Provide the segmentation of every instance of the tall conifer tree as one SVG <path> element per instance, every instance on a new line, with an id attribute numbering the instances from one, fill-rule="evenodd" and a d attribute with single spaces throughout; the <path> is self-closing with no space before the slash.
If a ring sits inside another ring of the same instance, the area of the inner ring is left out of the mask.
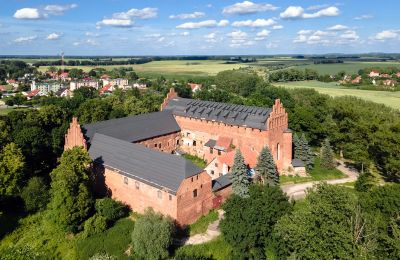
<path id="1" fill-rule="evenodd" d="M 279 183 L 279 175 L 272 155 L 268 147 L 266 145 L 262 150 L 258 158 L 258 163 L 257 161 L 256 170 L 258 174 L 259 174 L 261 178 L 263 183 L 265 184 L 267 183 L 271 185 L 278 185 Z"/>
<path id="2" fill-rule="evenodd" d="M 328 169 L 332 169 L 335 168 L 336 164 L 333 151 L 331 147 L 330 143 L 328 139 L 325 139 L 325 140 L 321 149 L 321 165 L 326 168 Z"/>
<path id="3" fill-rule="evenodd" d="M 247 167 L 245 164 L 244 159 L 239 149 L 237 149 L 236 152 L 234 159 L 234 162 L 231 173 L 232 187 L 232 189 L 233 193 L 243 198 L 245 198 L 249 196 L 249 190 L 250 182 L 249 178 L 247 174 Z"/>

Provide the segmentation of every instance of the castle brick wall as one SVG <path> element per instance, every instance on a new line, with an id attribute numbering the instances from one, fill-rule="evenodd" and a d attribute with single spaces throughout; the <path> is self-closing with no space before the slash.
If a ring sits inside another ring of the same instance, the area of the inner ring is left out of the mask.
<path id="1" fill-rule="evenodd" d="M 196 221 L 199 217 L 208 213 L 212 208 L 212 199 L 214 198 L 214 194 L 212 192 L 212 181 L 209 175 L 205 171 L 190 178 L 185 179 L 181 184 L 179 189 L 177 193 L 177 205 L 178 209 L 177 216 L 177 223 L 184 225 L 190 224 Z M 198 196 L 194 197 L 194 190 L 197 190 L 197 195 Z"/>
<path id="2" fill-rule="evenodd" d="M 179 144 L 180 137 L 180 133 L 178 132 L 153 138 L 137 142 L 137 144 L 140 144 L 149 148 L 159 151 L 169 153 L 171 153 L 176 150 L 176 149 Z"/>

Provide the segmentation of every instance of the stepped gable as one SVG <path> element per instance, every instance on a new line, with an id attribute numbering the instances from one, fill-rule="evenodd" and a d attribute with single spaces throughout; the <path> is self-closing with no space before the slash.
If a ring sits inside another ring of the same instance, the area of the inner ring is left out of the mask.
<path id="1" fill-rule="evenodd" d="M 267 120 L 272 110 L 271 108 L 263 108 L 232 104 L 208 101 L 197 100 L 184 98 L 175 97 L 175 98 L 170 99 L 164 109 L 167 110 L 171 110 L 174 115 L 179 116 L 201 119 L 212 121 L 221 122 L 230 125 L 243 126 L 263 130 L 267 130 Z"/>
<path id="2" fill-rule="evenodd" d="M 98 133 L 94 133 L 89 151 L 90 156 L 94 162 L 105 167 L 118 172 L 120 174 L 147 184 L 156 188 L 165 190 L 172 194 L 176 194 L 183 180 L 190 177 L 201 173 L 204 171 L 196 166 L 191 162 L 179 156 L 156 151 L 145 147 L 141 145 L 132 143 Z"/>
<path id="3" fill-rule="evenodd" d="M 82 147 L 86 149 L 87 147 L 86 141 L 83 134 L 80 126 L 76 117 L 73 117 L 72 121 L 68 130 L 66 134 L 65 135 L 65 139 L 64 150 L 72 149 L 73 147 L 77 146 Z"/>
<path id="4" fill-rule="evenodd" d="M 98 133 L 119 139 L 130 142 L 136 142 L 156 137 L 181 131 L 181 130 L 170 110 L 169 111 L 157 112 L 109 120 L 88 124 L 82 126 L 85 135 L 89 141 L 93 138 L 94 134 Z"/>

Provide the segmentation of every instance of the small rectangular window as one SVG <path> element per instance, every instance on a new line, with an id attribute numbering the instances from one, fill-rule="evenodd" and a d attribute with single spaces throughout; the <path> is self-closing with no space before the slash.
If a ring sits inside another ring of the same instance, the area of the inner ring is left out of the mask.
<path id="1" fill-rule="evenodd" d="M 218 167 L 218 163 L 215 163 L 215 167 Z"/>
<path id="2" fill-rule="evenodd" d="M 179 140 L 177 140 L 176 143 L 176 145 L 179 145 Z"/>
<path id="3" fill-rule="evenodd" d="M 211 175 L 214 175 L 214 170 L 211 170 Z"/>
<path id="4" fill-rule="evenodd" d="M 213 154 L 213 149 L 214 148 L 210 147 L 210 154 Z"/>
<path id="5" fill-rule="evenodd" d="M 193 182 L 193 176 L 191 179 L 191 182 Z"/>
<path id="6" fill-rule="evenodd" d="M 193 197 L 196 198 L 198 194 L 197 193 L 197 189 L 196 189 L 194 190 L 193 191 Z"/>
<path id="7" fill-rule="evenodd" d="M 159 190 L 157 193 L 158 198 L 161 199 L 162 199 L 162 191 Z"/>
<path id="8" fill-rule="evenodd" d="M 221 151 L 219 149 L 218 151 L 218 155 L 221 155 Z"/>
<path id="9" fill-rule="evenodd" d="M 135 184 L 136 189 L 139 189 L 139 184 L 140 186 L 139 182 L 136 181 Z"/>
<path id="10" fill-rule="evenodd" d="M 157 144 L 154 144 L 154 147 L 157 148 Z"/>
<path id="11" fill-rule="evenodd" d="M 124 184 L 128 184 L 128 178 L 126 177 L 124 177 Z"/>
<path id="12" fill-rule="evenodd" d="M 169 195 L 169 199 L 171 202 L 172 198 L 172 195 Z"/>
<path id="13" fill-rule="evenodd" d="M 199 178 L 199 175 L 196 175 L 196 180 L 200 179 Z"/>
<path id="14" fill-rule="evenodd" d="M 161 148 L 161 143 L 159 143 L 158 148 Z"/>

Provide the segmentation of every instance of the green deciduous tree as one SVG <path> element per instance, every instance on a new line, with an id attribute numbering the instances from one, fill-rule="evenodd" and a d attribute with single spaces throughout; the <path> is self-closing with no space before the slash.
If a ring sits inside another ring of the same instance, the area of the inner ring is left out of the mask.
<path id="1" fill-rule="evenodd" d="M 357 191 L 362 192 L 366 192 L 370 190 L 378 184 L 378 181 L 376 177 L 370 171 L 366 171 L 358 176 L 357 181 L 356 181 L 354 186 Z"/>
<path id="2" fill-rule="evenodd" d="M 21 150 L 17 145 L 13 143 L 9 143 L 1 150 L 0 155 L 0 195 L 16 195 L 20 190 L 22 182 L 25 180 L 24 171 L 24 157 Z"/>
<path id="3" fill-rule="evenodd" d="M 359 257 L 359 248 L 363 246 L 362 243 L 369 243 L 355 238 L 353 231 L 360 222 L 363 226 L 361 215 L 357 213 L 357 197 L 351 191 L 344 187 L 323 184 L 316 187 L 307 195 L 306 200 L 303 205 L 295 210 L 290 214 L 284 216 L 279 220 L 274 228 L 274 239 L 278 255 L 282 258 L 292 256 L 301 259 L 342 259 L 355 258 Z"/>
<path id="4" fill-rule="evenodd" d="M 118 201 L 116 201 L 110 198 L 102 198 L 104 199 L 100 199 L 96 200 L 95 205 L 96 212 L 101 216 L 105 217 L 108 222 L 112 223 L 121 218 L 127 215 L 129 211 L 128 207 L 124 204 Z"/>
<path id="5" fill-rule="evenodd" d="M 169 254 L 168 249 L 172 243 L 174 228 L 173 224 L 171 219 L 154 212 L 152 209 L 148 209 L 145 214 L 139 217 L 136 222 L 134 230 L 132 234 L 133 249 L 136 254 L 141 258 L 154 260 L 163 259 L 167 258 Z"/>
<path id="6" fill-rule="evenodd" d="M 268 147 L 266 145 L 262 150 L 258 158 L 257 164 L 255 169 L 258 174 L 259 174 L 264 184 L 274 185 L 278 185 L 279 183 L 279 174 L 272 155 Z"/>
<path id="7" fill-rule="evenodd" d="M 326 139 L 325 140 L 322 147 L 321 148 L 321 164 L 324 168 L 328 169 L 332 169 L 336 167 L 336 164 L 333 151 L 329 141 L 330 140 Z"/>
<path id="8" fill-rule="evenodd" d="M 51 220 L 65 230 L 75 232 L 80 229 L 82 223 L 88 216 L 92 209 L 93 203 L 89 189 L 89 165 L 91 160 L 87 152 L 81 148 L 75 147 L 75 148 L 65 151 L 60 160 L 60 165 L 51 172 L 51 199 L 49 205 L 49 216 Z"/>
<path id="9" fill-rule="evenodd" d="M 246 198 L 242 198 L 233 194 L 223 206 L 225 213 L 225 218 L 221 220 L 220 227 L 226 241 L 231 244 L 237 259 L 261 259 L 265 258 L 265 248 L 271 241 L 271 235 L 273 227 L 280 217 L 291 211 L 291 206 L 286 195 L 282 191 L 279 187 L 266 186 L 262 185 L 253 185 L 250 189 L 250 197 Z"/>
<path id="10" fill-rule="evenodd" d="M 232 188 L 233 193 L 243 198 L 248 197 L 249 191 L 250 181 L 248 176 L 247 173 L 248 170 L 243 157 L 239 149 L 237 149 L 235 154 L 234 161 L 231 172 Z"/>
<path id="11" fill-rule="evenodd" d="M 28 182 L 28 183 L 23 189 L 21 195 L 24 201 L 25 207 L 28 212 L 34 212 L 38 210 L 41 210 L 45 208 L 49 200 L 49 193 L 48 188 L 46 184 L 43 179 L 44 178 L 36 177 L 32 177 Z"/>

